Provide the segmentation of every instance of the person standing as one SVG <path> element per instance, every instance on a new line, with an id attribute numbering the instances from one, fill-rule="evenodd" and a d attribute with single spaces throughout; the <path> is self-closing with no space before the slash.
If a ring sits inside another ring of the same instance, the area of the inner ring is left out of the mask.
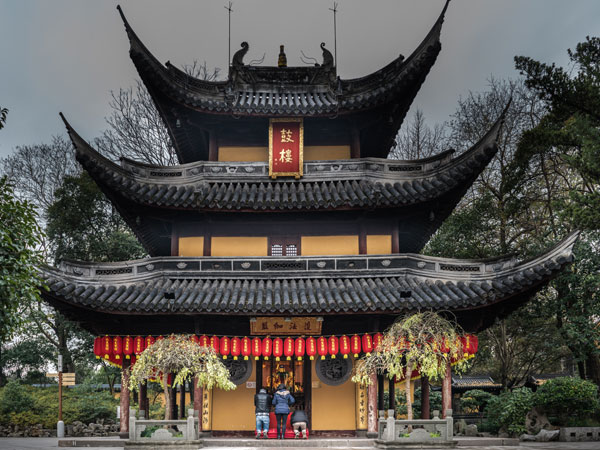
<path id="1" fill-rule="evenodd" d="M 300 437 L 300 431 L 302 434 L 302 438 L 307 440 L 307 433 L 308 419 L 306 413 L 300 409 L 296 409 L 292 414 L 290 422 L 295 435 L 296 439 Z"/>
<path id="2" fill-rule="evenodd" d="M 282 382 L 278 387 L 273 399 L 272 403 L 275 407 L 275 412 L 277 423 L 277 429 L 278 439 L 284 439 L 287 417 L 290 411 L 289 407 L 295 403 L 295 399 L 287 389 Z"/>
<path id="3" fill-rule="evenodd" d="M 261 388 L 258 394 L 254 395 L 254 400 L 256 420 L 256 439 L 260 439 L 261 435 L 262 430 L 262 439 L 267 438 L 267 433 L 269 429 L 269 417 L 271 401 L 271 397 L 264 388 Z"/>

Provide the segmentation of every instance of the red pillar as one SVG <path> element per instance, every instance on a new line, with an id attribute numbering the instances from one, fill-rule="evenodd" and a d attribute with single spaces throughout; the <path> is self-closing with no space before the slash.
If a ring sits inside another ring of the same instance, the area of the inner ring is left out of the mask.
<path id="1" fill-rule="evenodd" d="M 120 404 L 120 433 L 127 433 L 129 430 L 129 419 L 130 397 L 129 385 L 130 367 L 130 360 L 123 358 L 123 363 L 121 373 L 121 381 Z"/>
<path id="2" fill-rule="evenodd" d="M 421 419 L 430 419 L 430 386 L 428 377 L 422 375 L 421 380 Z"/>
<path id="3" fill-rule="evenodd" d="M 442 418 L 446 417 L 446 409 L 452 409 L 452 405 L 451 382 L 452 384 L 451 375 L 451 368 L 450 364 L 448 364 L 445 375 L 442 382 Z"/>
<path id="4" fill-rule="evenodd" d="M 374 372 L 370 377 L 370 384 L 368 388 L 368 396 L 367 425 L 367 434 L 372 436 L 377 434 L 378 426 L 378 411 L 377 404 L 378 400 L 377 391 L 378 383 L 377 376 Z"/>

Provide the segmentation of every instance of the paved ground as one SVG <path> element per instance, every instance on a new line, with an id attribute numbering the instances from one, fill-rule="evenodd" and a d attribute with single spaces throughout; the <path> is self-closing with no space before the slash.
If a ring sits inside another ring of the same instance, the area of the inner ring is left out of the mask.
<path id="1" fill-rule="evenodd" d="M 600 450 L 600 442 L 590 442 L 568 443 L 553 442 L 551 443 L 523 443 L 518 447 L 510 447 L 494 446 L 478 447 L 464 446 L 458 447 L 459 450 L 508 450 L 512 449 L 533 450 Z M 0 438 L 0 449 L 5 450 L 32 450 L 58 448 L 57 442 L 57 438 Z M 261 450 L 261 447 L 251 447 L 247 448 L 239 447 L 218 447 L 219 450 Z M 97 450 L 115 450 L 115 447 L 93 447 Z M 317 450 L 317 447 L 305 447 L 301 450 Z M 350 446 L 339 450 L 351 450 Z M 71 447 L 69 448 L 82 449 L 87 447 Z M 273 450 L 273 446 L 264 450 Z M 327 450 L 337 450 L 332 447 Z"/>

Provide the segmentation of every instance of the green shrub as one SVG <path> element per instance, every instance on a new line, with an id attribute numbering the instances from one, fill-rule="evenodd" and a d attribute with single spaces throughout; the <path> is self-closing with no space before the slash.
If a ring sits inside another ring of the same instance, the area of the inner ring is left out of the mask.
<path id="1" fill-rule="evenodd" d="M 489 401 L 493 396 L 491 393 L 476 389 L 465 391 L 460 400 L 460 404 L 463 412 L 483 412 Z"/>
<path id="2" fill-rule="evenodd" d="M 21 385 L 18 381 L 9 381 L 7 385 L 2 390 L 0 397 L 0 413 L 4 414 L 17 413 L 21 413 L 30 410 L 33 406 L 34 402 L 26 387 Z"/>
<path id="3" fill-rule="evenodd" d="M 599 404 L 597 386 L 592 382 L 573 377 L 560 377 L 549 380 L 537 389 L 535 396 L 535 405 L 539 407 L 551 418 L 556 418 L 554 425 L 565 426 L 581 420 L 586 419 L 598 412 Z"/>
<path id="4" fill-rule="evenodd" d="M 529 388 L 519 388 L 509 392 L 505 392 L 489 399 L 485 411 L 487 418 L 485 427 L 496 433 L 501 429 L 514 436 L 519 435 L 525 432 L 525 418 L 527 414 L 534 405 L 534 394 Z"/>

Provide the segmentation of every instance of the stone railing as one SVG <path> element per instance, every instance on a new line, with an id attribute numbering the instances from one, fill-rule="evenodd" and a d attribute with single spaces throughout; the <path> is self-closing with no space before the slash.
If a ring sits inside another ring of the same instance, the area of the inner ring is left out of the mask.
<path id="1" fill-rule="evenodd" d="M 439 411 L 434 411 L 434 419 L 398 420 L 394 419 L 394 410 L 389 410 L 387 419 L 380 413 L 378 432 L 378 437 L 375 441 L 375 447 L 380 448 L 389 449 L 407 447 L 414 448 L 416 444 L 421 448 L 448 448 L 455 447 L 457 443 L 453 438 L 453 425 L 452 410 L 447 410 L 445 419 L 439 419 Z"/>
<path id="2" fill-rule="evenodd" d="M 136 419 L 135 415 L 131 415 L 129 421 L 129 442 L 135 442 L 170 441 L 197 441 L 199 438 L 199 418 L 194 416 L 194 410 L 189 409 L 187 420 L 156 420 Z M 159 427 L 148 437 L 141 437 L 142 433 L 149 427 Z M 177 432 L 173 429 L 177 426 Z"/>

